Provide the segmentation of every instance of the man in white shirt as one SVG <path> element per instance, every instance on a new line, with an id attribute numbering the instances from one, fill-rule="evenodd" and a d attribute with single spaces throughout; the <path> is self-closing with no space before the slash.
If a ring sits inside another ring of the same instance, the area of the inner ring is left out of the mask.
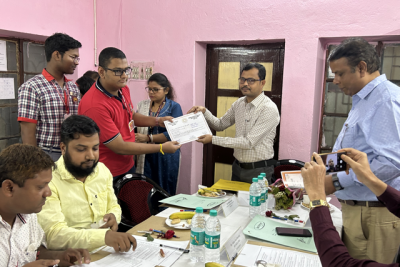
<path id="1" fill-rule="evenodd" d="M 211 143 L 217 145 L 234 149 L 234 154 L 235 160 L 232 166 L 232 180 L 251 183 L 253 177 L 257 177 L 260 173 L 264 172 L 270 184 L 274 166 L 274 160 L 272 160 L 274 153 L 273 146 L 276 133 L 276 128 L 279 123 L 280 118 L 277 106 L 274 102 L 263 93 L 266 71 L 263 65 L 256 63 L 249 63 L 243 68 L 239 81 L 240 89 L 244 97 L 239 98 L 231 107 L 224 116 L 219 119 L 212 115 L 210 111 L 201 106 L 195 106 L 190 109 L 188 113 L 202 111 L 206 119 L 211 128 L 218 131 L 222 131 L 234 124 L 236 125 L 236 133 L 234 138 L 208 135 L 200 136 L 197 141 L 206 144 Z"/>
<path id="2" fill-rule="evenodd" d="M 40 266 L 52 266 L 58 264 L 61 266 L 69 266 L 77 260 L 81 265 L 84 256 L 84 263 L 90 263 L 90 257 L 88 251 L 83 249 L 68 249 L 64 251 L 51 251 L 46 249 L 46 244 L 44 232 L 38 223 L 36 213 L 40 212 L 45 202 L 47 197 L 52 194 L 48 185 L 52 178 L 52 168 L 54 168 L 54 161 L 40 148 L 28 145 L 15 144 L 3 150 L 0 155 L 0 266 L 16 267 L 23 266 L 29 267 Z"/>

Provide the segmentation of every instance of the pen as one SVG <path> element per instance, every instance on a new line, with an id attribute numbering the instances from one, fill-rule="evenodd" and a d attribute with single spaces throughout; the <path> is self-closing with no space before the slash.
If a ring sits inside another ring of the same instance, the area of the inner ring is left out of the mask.
<path id="1" fill-rule="evenodd" d="M 273 216 L 270 218 L 282 220 L 287 220 L 287 218 L 282 218 L 274 216 Z"/>
<path id="2" fill-rule="evenodd" d="M 195 212 L 195 210 L 180 210 L 180 212 Z M 203 210 L 203 212 L 207 212 L 209 210 Z"/>
<path id="3" fill-rule="evenodd" d="M 164 247 L 174 249 L 178 249 L 179 251 L 183 251 L 183 253 L 189 253 L 190 250 L 189 249 L 185 249 L 176 247 L 169 246 L 162 244 L 160 244 L 160 247 Z"/>
<path id="4" fill-rule="evenodd" d="M 227 263 L 226 267 L 230 266 L 230 265 L 235 259 L 238 255 L 238 253 L 236 253 L 232 258 L 228 264 Z"/>
<path id="5" fill-rule="evenodd" d="M 149 229 L 149 231 L 152 231 L 158 233 L 163 233 L 161 231 L 153 229 Z M 177 237 L 175 234 L 173 237 L 177 238 Z"/>

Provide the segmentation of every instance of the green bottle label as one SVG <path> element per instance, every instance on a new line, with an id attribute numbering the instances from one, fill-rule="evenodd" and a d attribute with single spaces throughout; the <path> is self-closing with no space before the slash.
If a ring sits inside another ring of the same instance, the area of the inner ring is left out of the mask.
<path id="1" fill-rule="evenodd" d="M 209 249 L 216 249 L 220 248 L 220 235 L 211 235 L 205 234 L 205 247 Z"/>
<path id="2" fill-rule="evenodd" d="M 260 201 L 261 203 L 265 203 L 265 199 L 266 201 L 265 197 L 265 193 L 261 193 Z"/>
<path id="3" fill-rule="evenodd" d="M 250 196 L 250 206 L 260 206 L 261 204 L 260 196 Z"/>
<path id="4" fill-rule="evenodd" d="M 205 237 L 205 232 L 197 232 L 191 231 L 190 241 L 192 245 L 204 245 Z"/>

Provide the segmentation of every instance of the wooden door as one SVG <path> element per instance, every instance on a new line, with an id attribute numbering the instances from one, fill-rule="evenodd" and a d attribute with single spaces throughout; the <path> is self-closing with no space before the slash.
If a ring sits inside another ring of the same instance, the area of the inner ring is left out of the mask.
<path id="1" fill-rule="evenodd" d="M 239 88 L 240 71 L 248 62 L 257 62 L 264 65 L 266 69 L 266 83 L 263 89 L 265 94 L 277 105 L 280 115 L 281 107 L 282 84 L 284 53 L 284 43 L 276 43 L 272 44 L 242 45 L 207 45 L 206 80 L 206 96 L 205 105 L 216 117 L 222 117 L 225 113 L 237 99 L 243 96 Z M 232 149 L 209 144 L 204 146 L 203 157 L 203 184 L 209 186 L 213 184 L 220 179 L 224 179 L 231 180 L 231 167 L 234 160 Z M 235 137 L 235 124 L 224 131 L 217 133 L 213 130 L 214 135 L 226 137 Z M 274 158 L 278 159 L 279 143 L 279 127 L 278 125 L 275 139 L 274 150 Z"/>

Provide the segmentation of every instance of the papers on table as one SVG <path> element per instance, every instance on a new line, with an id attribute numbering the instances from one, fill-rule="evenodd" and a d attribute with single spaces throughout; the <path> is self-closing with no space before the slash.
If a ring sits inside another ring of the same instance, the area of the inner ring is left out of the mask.
<path id="1" fill-rule="evenodd" d="M 234 265 L 250 266 L 254 266 L 255 260 L 263 260 L 268 263 L 275 264 L 280 264 L 281 267 L 322 267 L 321 263 L 318 256 L 294 251 L 268 247 L 246 244 L 236 260 Z"/>
<path id="2" fill-rule="evenodd" d="M 303 228 L 294 226 L 288 223 L 284 225 L 277 220 L 264 217 L 257 215 L 247 226 L 243 231 L 244 234 L 250 236 L 267 241 L 298 249 L 312 252 L 317 253 L 313 237 L 302 237 L 282 236 L 277 234 L 275 227 L 299 228 Z M 309 229 L 312 234 L 312 229 L 306 228 Z"/>
<path id="3" fill-rule="evenodd" d="M 129 252 L 116 253 L 112 247 L 107 247 L 103 250 L 112 253 L 104 258 L 89 264 L 75 265 L 76 267 L 80 266 L 81 267 L 100 267 L 104 266 L 111 267 L 118 267 L 122 266 L 127 267 L 151 267 L 159 265 L 165 267 L 172 266 L 177 259 L 183 254 L 183 251 L 165 247 L 160 247 L 160 244 L 185 249 L 190 241 L 169 241 L 156 239 L 152 242 L 145 241 L 147 237 L 135 236 L 137 243 L 137 247 L 135 251 L 130 250 Z M 165 254 L 165 257 L 161 257 L 160 250 L 161 248 Z"/>
<path id="4" fill-rule="evenodd" d="M 211 131 L 206 121 L 202 112 L 195 113 L 191 113 L 177 118 L 174 118 L 172 123 L 168 121 L 164 122 L 169 135 L 172 141 L 176 141 L 182 144 L 190 142 L 197 140 L 199 136 L 210 134 L 208 135 L 212 135 Z"/>
<path id="5" fill-rule="evenodd" d="M 208 210 L 220 205 L 220 204 L 224 203 L 227 199 L 226 198 L 220 199 L 222 198 L 203 198 L 191 195 L 183 194 L 179 194 L 162 200 L 159 202 L 166 204 L 181 207 L 192 209 L 196 209 L 196 207 L 201 207 L 204 209 Z"/>
<path id="6" fill-rule="evenodd" d="M 235 191 L 249 191 L 250 186 L 251 184 L 243 182 L 233 181 L 228 180 L 220 179 L 210 188 L 212 188 L 224 190 Z"/>
<path id="7" fill-rule="evenodd" d="M 304 188 L 304 185 L 303 178 L 301 175 L 301 171 L 281 171 L 281 175 L 283 183 L 284 183 L 285 187 L 292 188 Z"/>

